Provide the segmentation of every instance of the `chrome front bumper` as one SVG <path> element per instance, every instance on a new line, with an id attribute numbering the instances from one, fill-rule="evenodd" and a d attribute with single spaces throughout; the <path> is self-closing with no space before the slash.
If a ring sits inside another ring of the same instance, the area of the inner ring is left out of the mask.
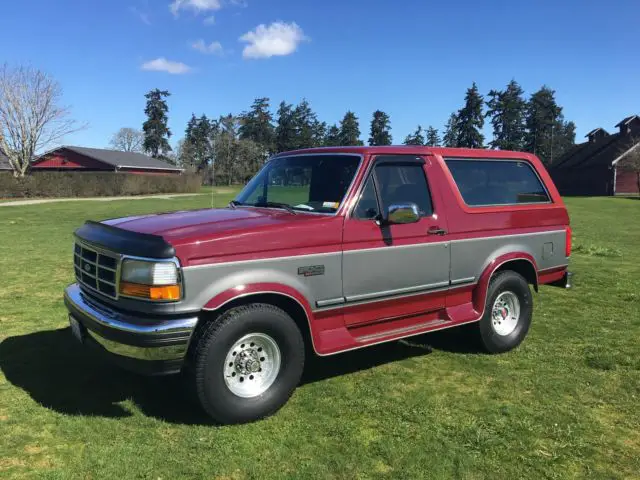
<path id="1" fill-rule="evenodd" d="M 94 300 L 83 292 L 77 284 L 73 284 L 65 289 L 64 300 L 71 318 L 80 324 L 79 338 L 84 343 L 94 343 L 106 352 L 114 356 L 113 360 L 129 360 L 125 362 L 116 362 L 132 370 L 143 370 L 143 373 L 169 373 L 180 370 L 192 335 L 198 321 L 198 316 L 156 319 L 118 312 Z"/>

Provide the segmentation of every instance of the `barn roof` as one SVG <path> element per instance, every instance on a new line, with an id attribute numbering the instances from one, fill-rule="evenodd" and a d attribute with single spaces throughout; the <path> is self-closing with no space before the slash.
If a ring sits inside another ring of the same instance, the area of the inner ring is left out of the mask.
<path id="1" fill-rule="evenodd" d="M 609 133 L 604 129 L 600 127 L 598 127 L 589 132 L 585 135 L 585 138 L 595 134 L 596 133 L 601 131 L 605 133 L 604 134 L 608 135 Z"/>
<path id="2" fill-rule="evenodd" d="M 66 149 L 91 158 L 100 162 L 119 168 L 129 168 L 159 170 L 166 170 L 181 171 L 181 169 L 164 161 L 139 153 L 118 151 L 103 149 L 72 146 L 62 146 L 46 153 L 41 156 L 33 163 L 37 165 L 38 161 L 45 158 L 45 156 L 62 149 Z"/>
<path id="3" fill-rule="evenodd" d="M 625 125 L 636 119 L 640 120 L 640 117 L 637 115 L 632 115 L 625 118 L 617 124 L 616 123 L 615 127 L 620 127 L 621 125 Z"/>
<path id="4" fill-rule="evenodd" d="M 615 160 L 632 147 L 638 141 L 629 135 L 623 135 L 618 133 L 609 135 L 596 142 L 586 142 L 575 145 L 564 154 L 560 158 L 552 167 L 554 169 L 579 168 L 584 168 L 607 165 L 611 166 Z"/>

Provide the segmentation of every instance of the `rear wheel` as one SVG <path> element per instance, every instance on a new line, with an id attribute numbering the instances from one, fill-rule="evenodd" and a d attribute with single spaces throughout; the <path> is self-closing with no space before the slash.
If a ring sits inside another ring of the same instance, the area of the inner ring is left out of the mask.
<path id="1" fill-rule="evenodd" d="M 531 325 L 533 309 L 532 297 L 528 283 L 520 274 L 512 271 L 502 271 L 495 275 L 490 283 L 487 295 L 484 314 L 478 325 L 480 340 L 485 349 L 491 353 L 499 353 L 508 351 L 517 347 L 525 338 Z"/>
<path id="2" fill-rule="evenodd" d="M 293 319 L 282 310 L 274 306 L 266 304 L 251 304 L 231 309 L 206 326 L 195 341 L 193 379 L 199 401 L 207 413 L 217 422 L 225 424 L 248 422 L 262 418 L 275 412 L 288 400 L 299 381 L 303 370 L 305 353 L 302 335 Z"/>

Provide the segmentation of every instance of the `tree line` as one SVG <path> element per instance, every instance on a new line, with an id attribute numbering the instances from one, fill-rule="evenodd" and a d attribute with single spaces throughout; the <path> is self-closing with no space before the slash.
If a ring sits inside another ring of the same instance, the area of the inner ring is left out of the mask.
<path id="1" fill-rule="evenodd" d="M 204 174 L 207 181 L 216 183 L 227 184 L 242 182 L 253 175 L 270 155 L 284 151 L 321 146 L 363 146 L 359 120 L 353 111 L 347 111 L 339 123 L 330 125 L 319 119 L 308 100 L 304 99 L 297 105 L 281 102 L 274 114 L 271 109 L 270 98 L 256 98 L 248 110 L 237 115 L 229 114 L 215 119 L 203 114 L 199 116 L 193 114 L 186 126 L 184 135 L 173 152 L 169 140 L 172 134 L 168 127 L 168 91 L 155 89 L 146 94 L 146 120 L 136 142 L 132 141 L 130 132 L 119 131 L 112 141 L 112 146 L 125 150 L 135 143 L 140 149 L 157 158 L 162 158 L 185 168 Z M 575 143 L 575 123 L 566 120 L 551 88 L 544 86 L 525 99 L 524 89 L 513 79 L 501 90 L 491 89 L 485 97 L 480 92 L 475 82 L 467 89 L 462 107 L 450 115 L 442 131 L 430 125 L 425 129 L 420 125 L 404 139 L 404 145 L 419 145 L 527 151 L 536 154 L 545 164 L 550 165 Z M 392 145 L 390 116 L 385 111 L 375 110 L 370 121 L 368 145 Z M 492 126 L 492 138 L 486 143 L 484 134 L 485 120 Z"/>
<path id="2" fill-rule="evenodd" d="M 244 181 L 258 169 L 271 154 L 305 147 L 362 145 L 359 120 L 353 111 L 347 111 L 339 123 L 330 125 L 320 120 L 305 98 L 297 105 L 281 102 L 273 115 L 269 98 L 256 98 L 249 110 L 237 115 L 231 114 L 214 119 L 203 114 L 190 117 L 183 136 L 174 152 L 169 142 L 172 134 L 168 126 L 168 91 L 155 89 L 146 94 L 145 114 L 147 118 L 140 130 L 132 128 L 121 129 L 111 140 L 111 148 L 127 151 L 141 151 L 206 175 L 211 182 L 215 165 L 216 183 L 232 183 Z M 544 86 L 526 98 L 520 85 L 513 79 L 501 90 L 491 90 L 483 97 L 475 83 L 467 90 L 462 107 L 450 115 L 442 131 L 430 126 L 425 130 L 421 125 L 404 139 L 404 144 L 415 145 L 480 148 L 527 151 L 538 155 L 546 165 L 550 165 L 575 143 L 575 123 L 566 120 L 551 88 Z M 15 176 L 25 176 L 36 154 L 58 143 L 68 134 L 86 127 L 70 118 L 69 109 L 61 104 L 62 88 L 51 76 L 31 67 L 11 68 L 6 64 L 0 66 L 0 149 L 7 157 Z M 390 116 L 385 112 L 376 109 L 370 123 L 368 145 L 391 145 L 392 141 Z M 485 145 L 484 130 L 485 120 L 492 126 L 492 138 Z"/>
<path id="3" fill-rule="evenodd" d="M 486 97 L 481 95 L 475 82 L 466 92 L 463 106 L 449 116 L 441 138 L 437 129 L 429 125 L 426 131 L 420 126 L 411 134 L 406 137 L 404 143 L 410 145 L 421 145 L 472 148 L 487 148 L 530 152 L 538 156 L 546 165 L 550 165 L 575 143 L 575 122 L 565 120 L 561 107 L 556 102 L 555 91 L 545 85 L 525 100 L 523 88 L 513 79 L 503 90 L 491 90 Z M 486 118 L 492 126 L 492 138 L 486 145 L 483 131 Z"/>

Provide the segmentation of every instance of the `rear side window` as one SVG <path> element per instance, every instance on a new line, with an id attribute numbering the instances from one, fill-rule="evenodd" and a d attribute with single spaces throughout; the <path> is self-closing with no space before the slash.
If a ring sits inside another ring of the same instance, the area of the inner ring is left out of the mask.
<path id="1" fill-rule="evenodd" d="M 547 192 L 531 165 L 524 161 L 482 160 L 471 160 L 445 159 L 446 163 L 466 204 L 472 206 L 508 205 L 534 203 L 548 203 L 550 200 Z"/>

